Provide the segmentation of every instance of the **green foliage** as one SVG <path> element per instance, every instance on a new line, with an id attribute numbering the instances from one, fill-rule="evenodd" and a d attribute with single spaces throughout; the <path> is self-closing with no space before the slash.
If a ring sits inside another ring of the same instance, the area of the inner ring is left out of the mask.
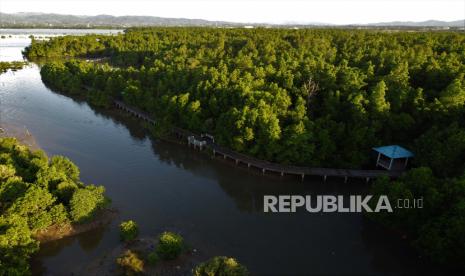
<path id="1" fill-rule="evenodd" d="M 440 97 L 440 101 L 447 107 L 461 107 L 464 105 L 465 101 L 465 85 L 463 85 L 461 80 L 459 79 L 454 79 L 446 88 L 446 89 L 441 92 Z"/>
<path id="2" fill-rule="evenodd" d="M 423 198 L 423 209 L 409 208 L 394 209 L 394 213 L 372 213 L 371 216 L 376 220 L 392 228 L 400 229 L 412 237 L 413 243 L 423 254 L 430 257 L 437 262 L 457 266 L 464 266 L 462 261 L 465 256 L 465 243 L 463 236 L 465 229 L 465 176 L 451 179 L 441 179 L 434 176 L 430 168 L 421 167 L 412 170 L 398 180 L 391 183 L 388 179 L 378 179 L 372 187 L 372 194 L 377 195 L 387 195 L 392 205 L 399 199 L 409 199 L 411 203 L 413 199 Z"/>
<path id="3" fill-rule="evenodd" d="M 85 188 L 77 190 L 73 195 L 70 201 L 70 214 L 73 221 L 80 223 L 87 222 L 92 219 L 98 210 L 104 207 L 108 204 L 108 199 L 104 195 L 105 190 L 103 186 L 88 185 Z"/>
<path id="4" fill-rule="evenodd" d="M 182 252 L 184 248 L 184 243 L 183 239 L 180 235 L 170 232 L 163 232 L 158 238 L 158 245 L 156 249 L 156 253 L 161 258 L 167 260 L 172 260 L 177 258 Z"/>
<path id="5" fill-rule="evenodd" d="M 61 182 L 56 186 L 55 193 L 59 200 L 64 203 L 67 204 L 69 203 L 75 191 L 79 189 L 79 185 L 74 182 L 70 181 L 64 181 L 62 182 Z"/>
<path id="6" fill-rule="evenodd" d="M 193 274 L 195 276 L 242 276 L 249 275 L 249 273 L 245 267 L 237 262 L 234 258 L 227 257 L 223 256 L 217 256 L 205 262 L 200 264 L 194 269 Z"/>
<path id="7" fill-rule="evenodd" d="M 52 219 L 48 211 L 54 206 L 55 200 L 52 194 L 48 191 L 43 188 L 33 185 L 31 185 L 26 191 L 24 195 L 18 198 L 5 213 L 8 215 L 17 214 L 28 218 L 29 225 L 32 230 L 38 230 L 46 228 L 52 224 Z"/>
<path id="8" fill-rule="evenodd" d="M 56 168 L 57 172 L 58 171 L 64 172 L 67 178 L 73 181 L 78 181 L 80 172 L 77 166 L 73 163 L 67 158 L 63 156 L 53 156 L 50 160 L 50 166 Z"/>
<path id="9" fill-rule="evenodd" d="M 415 148 L 416 156 L 414 160 L 416 165 L 423 166 L 428 166 L 432 168 L 436 175 L 443 177 L 450 177 L 459 175 L 465 171 L 465 128 L 460 127 L 457 122 L 448 125 L 444 129 L 437 126 L 433 126 L 418 138 L 415 142 Z"/>
<path id="10" fill-rule="evenodd" d="M 11 70 L 15 71 L 23 68 L 27 63 L 25 62 L 18 61 L 14 61 L 10 62 L 0 61 L 0 74 L 5 72 L 10 69 Z"/>
<path id="11" fill-rule="evenodd" d="M 138 226 L 137 225 L 134 221 L 130 220 L 129 221 L 125 221 L 120 224 L 120 236 L 123 241 L 129 241 L 133 240 L 138 236 L 139 232 Z"/>
<path id="12" fill-rule="evenodd" d="M 111 36 L 59 37 L 46 42 L 34 41 L 26 52 L 31 57 L 75 56 L 107 57 L 110 63 L 96 63 L 71 60 L 64 63 L 46 63 L 40 71 L 46 85 L 65 93 L 85 95 L 90 102 L 107 107 L 114 97 L 156 116 L 160 120 L 169 124 L 199 132 L 210 132 L 220 144 L 259 158 L 287 164 L 359 168 L 369 164 L 369 152 L 372 147 L 384 144 L 402 144 L 408 147 L 433 125 L 442 130 L 444 121 L 460 121 L 460 129 L 464 128 L 463 116 L 465 61 L 464 53 L 465 38 L 456 32 L 388 33 L 370 31 L 339 30 L 233 29 L 192 28 L 148 28 L 128 30 L 125 34 Z"/>
<path id="13" fill-rule="evenodd" d="M 147 257 L 147 261 L 150 265 L 154 265 L 153 266 L 157 264 L 159 260 L 159 257 L 157 253 L 155 252 L 150 252 Z"/>
<path id="14" fill-rule="evenodd" d="M 371 91 L 370 99 L 369 99 L 373 112 L 384 112 L 389 111 L 390 106 L 389 102 L 386 101 L 385 97 L 387 88 L 385 83 L 384 81 L 380 81 L 374 88 L 372 92 Z"/>
<path id="15" fill-rule="evenodd" d="M 78 218 L 89 216 L 102 206 L 101 202 L 107 202 L 103 195 L 103 187 L 85 186 L 79 181 L 79 170 L 72 162 L 63 157 L 53 157 L 49 160 L 43 151 L 32 152 L 26 147 L 20 144 L 13 138 L 0 138 L 0 275 L 29 275 L 29 257 L 38 250 L 38 242 L 31 237 L 36 231 L 44 229 L 49 226 L 69 222 L 69 217 Z M 68 213 L 68 209 L 75 210 L 72 214 Z M 83 195 L 90 198 L 82 200 Z M 70 204 L 72 198 L 76 199 Z"/>
<path id="16" fill-rule="evenodd" d="M 29 257 L 38 250 L 38 242 L 31 237 L 31 231 L 28 226 L 28 223 L 26 218 L 16 214 L 8 216 L 0 216 L 0 275 L 30 275 L 29 266 Z"/>
<path id="17" fill-rule="evenodd" d="M 130 250 L 127 250 L 122 256 L 118 257 L 116 261 L 119 266 L 123 269 L 125 275 L 131 276 L 132 275 L 139 275 L 143 273 L 144 269 L 144 263 L 142 259 L 140 259 L 138 255 Z"/>

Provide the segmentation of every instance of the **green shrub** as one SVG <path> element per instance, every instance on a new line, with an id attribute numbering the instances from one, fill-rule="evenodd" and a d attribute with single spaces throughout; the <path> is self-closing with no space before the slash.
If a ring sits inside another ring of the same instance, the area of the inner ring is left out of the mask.
<path id="1" fill-rule="evenodd" d="M 29 225 L 32 231 L 34 231 L 44 229 L 53 224 L 51 214 L 45 211 L 41 211 L 29 216 Z"/>
<path id="2" fill-rule="evenodd" d="M 17 199 L 6 212 L 7 215 L 13 214 L 17 214 L 28 218 L 29 225 L 31 228 L 31 230 L 37 230 L 45 228 L 52 224 L 52 218 L 48 212 L 49 208 L 53 207 L 55 199 L 51 193 L 47 190 L 37 186 L 31 184 L 25 192 L 24 195 Z"/>
<path id="3" fill-rule="evenodd" d="M 27 217 L 20 215 L 14 214 L 8 217 L 0 216 L 0 275 L 30 275 L 29 266 L 29 257 L 39 249 L 39 243 L 32 238 L 32 233 L 28 225 Z"/>
<path id="4" fill-rule="evenodd" d="M 249 275 L 248 271 L 244 266 L 240 264 L 233 258 L 222 256 L 217 256 L 199 265 L 195 268 L 193 272 L 194 276 L 240 276 Z"/>
<path id="5" fill-rule="evenodd" d="M 75 191 L 79 188 L 77 184 L 73 182 L 63 181 L 58 184 L 54 193 L 62 203 L 68 204 L 72 197 Z"/>
<path id="6" fill-rule="evenodd" d="M 60 224 L 66 222 L 68 222 L 68 214 L 64 205 L 60 203 L 61 204 L 56 205 L 51 208 L 49 212 L 51 216 L 54 225 L 55 224 Z"/>
<path id="7" fill-rule="evenodd" d="M 16 172 L 15 168 L 11 165 L 6 165 L 0 164 L 0 183 L 2 183 L 8 179 L 14 176 L 15 176 Z"/>
<path id="8" fill-rule="evenodd" d="M 158 246 L 156 250 L 156 252 L 162 259 L 169 260 L 176 259 L 181 253 L 183 249 L 184 245 L 183 239 L 180 235 L 170 232 L 164 232 L 159 236 L 158 241 L 159 241 Z"/>
<path id="9" fill-rule="evenodd" d="M 144 262 L 138 256 L 138 255 L 130 250 L 128 250 L 122 254 L 116 261 L 119 266 L 124 270 L 126 276 L 127 275 L 136 275 L 141 274 L 144 270 Z"/>
<path id="10" fill-rule="evenodd" d="M 156 252 L 152 252 L 148 254 L 147 258 L 147 262 L 151 265 L 156 265 L 158 263 L 159 259 L 159 257 L 157 253 Z"/>
<path id="11" fill-rule="evenodd" d="M 104 195 L 105 190 L 104 187 L 100 186 L 89 185 L 84 188 L 79 189 L 75 191 L 70 201 L 70 206 L 71 210 L 70 212 L 72 220 L 76 222 L 80 223 L 88 221 L 93 218 L 96 212 L 107 204 L 108 202 Z"/>
<path id="12" fill-rule="evenodd" d="M 128 221 L 122 222 L 120 225 L 120 236 L 123 241 L 129 241 L 133 240 L 138 236 L 139 230 L 137 225 L 134 221 L 130 220 Z"/>
<path id="13" fill-rule="evenodd" d="M 4 182 L 1 182 L 0 187 L 0 195 L 1 209 L 7 209 L 7 207 L 11 205 L 14 201 L 24 195 L 28 188 L 28 184 L 22 181 L 21 177 L 15 176 L 10 178 Z"/>
<path id="14" fill-rule="evenodd" d="M 69 179 L 74 181 L 78 181 L 80 173 L 79 169 L 72 161 L 67 158 L 63 156 L 53 156 L 50 161 L 50 165 L 51 167 L 55 167 L 58 171 L 63 172 Z"/>

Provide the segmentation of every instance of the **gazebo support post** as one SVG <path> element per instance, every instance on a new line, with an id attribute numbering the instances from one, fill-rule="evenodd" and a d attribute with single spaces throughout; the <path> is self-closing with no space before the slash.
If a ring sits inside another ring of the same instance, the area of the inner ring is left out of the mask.
<path id="1" fill-rule="evenodd" d="M 406 158 L 404 166 L 404 168 L 406 168 L 408 163 L 408 158 Z"/>
<path id="2" fill-rule="evenodd" d="M 381 153 L 378 153 L 377 162 L 376 161 L 376 166 L 379 166 L 379 162 L 381 155 Z"/>
<path id="3" fill-rule="evenodd" d="M 392 157 L 389 165 L 388 170 L 391 170 L 392 164 L 394 159 Z"/>

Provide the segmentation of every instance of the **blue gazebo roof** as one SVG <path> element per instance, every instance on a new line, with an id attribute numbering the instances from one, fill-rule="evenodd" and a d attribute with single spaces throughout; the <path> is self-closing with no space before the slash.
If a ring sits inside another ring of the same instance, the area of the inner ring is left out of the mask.
<path id="1" fill-rule="evenodd" d="M 373 150 L 374 150 L 388 157 L 393 159 L 404 158 L 409 158 L 414 156 L 414 154 L 408 150 L 400 146 L 396 145 L 388 145 L 390 146 L 385 146 L 373 148 Z"/>

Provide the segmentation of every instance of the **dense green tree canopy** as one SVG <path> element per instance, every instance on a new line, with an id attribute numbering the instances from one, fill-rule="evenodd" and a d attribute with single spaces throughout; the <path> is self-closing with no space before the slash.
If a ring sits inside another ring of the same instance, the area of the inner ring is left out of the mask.
<path id="1" fill-rule="evenodd" d="M 130 29 L 124 34 L 113 36 L 90 35 L 82 37 L 64 36 L 45 42 L 34 40 L 26 52 L 29 57 L 72 57 L 99 58 L 98 62 L 71 61 L 64 63 L 48 63 L 41 69 L 43 80 L 51 87 L 63 92 L 86 95 L 93 103 L 107 106 L 112 98 L 118 98 L 174 125 L 195 131 L 213 133 L 218 142 L 235 150 L 268 160 L 299 165 L 347 167 L 361 167 L 369 164 L 370 149 L 374 146 L 396 143 L 416 150 L 417 140 L 433 128 L 444 131 L 448 128 L 443 122 L 457 121 L 457 131 L 464 128 L 465 35 L 452 32 L 393 33 L 374 31 L 335 30 L 237 29 L 188 28 L 150 28 L 146 29 Z M 418 149 L 419 161 L 424 150 Z M 465 142 L 458 140 L 460 149 Z"/>
<path id="2" fill-rule="evenodd" d="M 97 210 L 108 201 L 103 195 L 104 190 L 102 186 L 97 187 L 92 185 L 86 186 L 79 181 L 79 170 L 67 157 L 55 156 L 49 159 L 43 151 L 31 151 L 25 146 L 21 145 L 13 138 L 0 138 L 0 275 L 25 275 L 30 274 L 28 260 L 30 255 L 38 250 L 38 242 L 33 239 L 33 234 L 50 226 L 70 222 L 80 222 L 91 217 Z"/>

